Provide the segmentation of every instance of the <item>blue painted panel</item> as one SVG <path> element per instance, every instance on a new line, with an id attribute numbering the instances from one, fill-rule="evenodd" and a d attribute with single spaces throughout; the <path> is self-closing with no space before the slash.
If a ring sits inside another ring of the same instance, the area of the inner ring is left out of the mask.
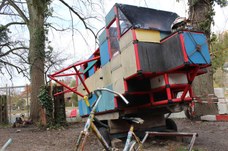
<path id="1" fill-rule="evenodd" d="M 92 66 L 88 71 L 88 73 L 89 77 L 95 73 L 94 65 L 95 64 L 93 63 L 97 61 L 91 61 L 92 62 L 88 62 L 88 67 Z M 93 55 L 88 59 L 92 59 L 94 56 Z"/>
<path id="2" fill-rule="evenodd" d="M 89 97 L 89 102 L 91 107 L 92 106 L 94 102 L 95 102 L 97 98 L 95 94 L 94 93 L 90 99 Z"/>
<path id="3" fill-rule="evenodd" d="M 99 43 L 100 45 L 104 43 L 104 42 L 107 38 L 106 30 L 102 30 L 104 31 L 100 34 L 99 39 Z"/>
<path id="4" fill-rule="evenodd" d="M 101 99 L 96 110 L 96 112 L 101 112 L 105 111 L 112 110 L 115 108 L 114 99 L 114 95 L 108 92 L 103 92 L 102 98 Z M 91 109 L 87 107 L 84 100 L 79 100 L 78 104 L 79 108 L 79 112 L 80 116 L 86 115 L 90 113 Z M 95 102 L 97 98 L 95 94 L 93 94 L 91 98 L 89 100 L 90 105 L 92 106 L 94 102 Z M 107 88 L 113 90 L 112 85 L 108 85 L 110 86 L 107 86 Z"/>
<path id="5" fill-rule="evenodd" d="M 80 116 L 86 115 L 89 114 L 89 109 L 86 105 L 84 100 L 79 100 L 78 103 L 79 108 L 79 112 Z"/>
<path id="6" fill-rule="evenodd" d="M 103 66 L 107 63 L 109 62 L 109 58 L 110 58 L 108 50 L 108 41 L 106 40 L 100 47 L 100 54 L 101 66 Z"/>
<path id="7" fill-rule="evenodd" d="M 105 19 L 106 26 L 108 26 L 110 23 L 115 17 L 115 13 L 114 8 L 115 6 L 112 7 L 112 8 L 106 16 Z"/>
<path id="8" fill-rule="evenodd" d="M 115 108 L 114 99 L 114 95 L 111 93 L 105 91 L 104 93 L 103 91 L 103 94 L 100 102 L 99 102 L 97 111 L 100 112 L 104 111 L 113 110 Z M 105 88 L 107 88 L 113 90 L 112 85 L 110 85 Z"/>
<path id="9" fill-rule="evenodd" d="M 197 64 L 209 64 L 211 63 L 209 51 L 206 36 L 204 34 L 200 33 L 189 32 L 185 32 L 183 33 L 184 39 L 185 47 L 190 63 Z M 199 51 L 197 51 L 197 46 L 199 46 Z"/>
<path id="10" fill-rule="evenodd" d="M 91 112 L 91 108 L 87 107 L 87 106 L 84 100 L 82 99 L 83 100 L 79 100 L 78 104 L 79 108 L 79 112 L 80 116 L 86 115 L 90 113 Z M 91 107 L 92 106 L 94 102 L 95 102 L 97 98 L 95 94 L 94 93 L 90 99 L 89 97 L 89 102 Z"/>

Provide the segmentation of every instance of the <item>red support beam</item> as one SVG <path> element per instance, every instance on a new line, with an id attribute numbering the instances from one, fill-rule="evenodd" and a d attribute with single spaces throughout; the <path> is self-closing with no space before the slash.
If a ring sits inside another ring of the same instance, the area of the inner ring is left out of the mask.
<path id="1" fill-rule="evenodd" d="M 62 82 L 59 81 L 52 76 L 49 76 L 49 78 L 53 80 L 57 83 L 61 85 L 69 90 L 82 97 L 84 97 L 84 95 L 78 92 L 74 89 L 68 86 Z"/>
<path id="2" fill-rule="evenodd" d="M 56 73 L 49 75 L 53 77 L 54 77 L 59 74 L 65 71 L 70 69 L 71 68 L 84 64 L 92 61 L 100 59 L 100 56 L 96 56 L 98 57 L 94 57 L 94 58 L 83 61 L 78 62 L 70 66 L 68 66 L 68 67 L 61 70 L 57 72 L 54 72 Z"/>
<path id="3" fill-rule="evenodd" d="M 196 67 L 193 71 L 192 69 L 192 76 L 190 72 L 188 83 L 189 82 L 185 89 L 184 89 L 183 93 L 181 97 L 181 100 L 185 100 L 184 99 L 187 93 L 190 88 L 193 81 L 198 72 L 199 68 L 200 67 Z"/>
<path id="4" fill-rule="evenodd" d="M 138 44 L 136 43 L 134 43 L 134 48 L 136 61 L 137 71 L 141 70 L 140 62 L 139 59 L 138 48 Z M 133 41 L 137 41 L 136 33 L 134 29 L 132 29 Z"/>
<path id="5" fill-rule="evenodd" d="M 164 78 L 166 87 L 166 91 L 168 99 L 168 100 L 172 100 L 172 98 L 170 86 L 168 75 L 166 72 L 164 75 Z"/>
<path id="6" fill-rule="evenodd" d="M 75 73 L 70 73 L 68 74 L 58 74 L 53 77 L 56 77 L 69 76 L 71 76 L 78 75 Z M 79 74 L 84 74 L 81 72 L 79 72 Z"/>
<path id="7" fill-rule="evenodd" d="M 154 106 L 158 106 L 165 105 L 169 104 L 169 101 L 167 100 L 163 100 L 161 101 L 153 102 L 152 105 Z M 172 99 L 173 104 L 174 103 L 177 103 L 182 102 L 182 99 L 180 98 L 175 98 L 177 99 Z M 192 98 L 191 97 L 187 97 L 183 100 L 187 102 L 193 101 L 192 100 Z"/>
<path id="8" fill-rule="evenodd" d="M 186 51 L 184 42 L 184 38 L 183 34 L 180 34 L 180 40 L 182 48 L 182 52 L 184 57 L 184 62 L 188 62 L 188 57 Z"/>
<path id="9" fill-rule="evenodd" d="M 73 67 L 75 71 L 77 74 L 78 75 L 80 76 L 78 76 L 81 82 L 88 94 L 90 93 L 89 89 L 88 88 L 84 82 L 82 78 L 79 74 L 79 72 L 75 66 Z"/>

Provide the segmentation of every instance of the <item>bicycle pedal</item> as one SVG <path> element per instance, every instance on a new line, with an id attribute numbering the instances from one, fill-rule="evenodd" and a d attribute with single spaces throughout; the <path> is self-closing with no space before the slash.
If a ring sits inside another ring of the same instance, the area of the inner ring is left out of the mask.
<path id="1" fill-rule="evenodd" d="M 126 120 L 139 124 L 143 124 L 144 122 L 144 120 L 138 117 L 122 117 L 122 119 Z"/>

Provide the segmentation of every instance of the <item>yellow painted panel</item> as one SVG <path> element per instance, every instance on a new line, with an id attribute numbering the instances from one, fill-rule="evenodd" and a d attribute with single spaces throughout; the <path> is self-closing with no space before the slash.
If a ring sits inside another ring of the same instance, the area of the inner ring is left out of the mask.
<path id="1" fill-rule="evenodd" d="M 130 45 L 122 52 L 121 53 L 121 62 L 123 70 L 123 77 L 125 78 L 130 76 L 136 73 L 137 71 L 136 60 L 134 48 L 134 45 Z"/>
<path id="2" fill-rule="evenodd" d="M 136 29 L 135 32 L 136 30 L 136 37 L 138 41 L 147 42 L 151 42 L 160 43 L 160 38 L 161 40 L 160 33 L 159 31 L 151 30 Z"/>
<path id="3" fill-rule="evenodd" d="M 122 51 L 127 48 L 130 44 L 133 45 L 133 39 L 132 30 L 127 31 L 122 37 L 121 37 L 119 41 L 120 51 Z"/>

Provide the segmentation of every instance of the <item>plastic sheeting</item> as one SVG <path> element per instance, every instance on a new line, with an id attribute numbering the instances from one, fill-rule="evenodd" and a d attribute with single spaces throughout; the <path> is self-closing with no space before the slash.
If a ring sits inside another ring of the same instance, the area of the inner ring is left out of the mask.
<path id="1" fill-rule="evenodd" d="M 133 6 L 130 5 L 116 4 L 129 21 L 132 24 L 133 28 L 150 29 L 158 30 L 161 31 L 170 32 L 171 30 L 171 25 L 173 22 L 178 16 L 176 13 L 164 11 L 148 8 Z"/>

